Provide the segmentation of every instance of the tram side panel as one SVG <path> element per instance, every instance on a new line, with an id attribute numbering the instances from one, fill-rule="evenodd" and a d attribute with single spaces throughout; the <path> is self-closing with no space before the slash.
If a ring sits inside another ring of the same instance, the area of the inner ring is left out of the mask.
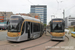
<path id="1" fill-rule="evenodd" d="M 26 32 L 26 23 L 25 21 L 22 27 L 22 31 L 20 36 L 19 37 L 18 41 L 21 41 L 29 39 L 28 38 L 28 34 Z"/>
<path id="2" fill-rule="evenodd" d="M 40 23 L 33 23 L 33 38 L 41 37 L 40 36 L 41 34 Z"/>
<path id="3" fill-rule="evenodd" d="M 27 39 L 35 39 L 35 38 L 38 38 L 40 36 L 40 24 L 37 23 L 29 22 L 26 21 L 26 27 L 24 28 L 24 25 L 22 29 L 22 33 L 23 35 L 20 37 L 20 39 L 22 41 L 24 39 L 24 40 L 27 40 Z M 23 29 L 24 28 L 24 29 Z M 30 29 L 30 30 L 29 29 Z M 25 30 L 25 31 L 24 31 Z"/>
<path id="4" fill-rule="evenodd" d="M 21 32 L 19 33 L 15 33 L 19 36 L 15 37 L 12 37 L 8 40 L 11 41 L 17 41 L 15 42 L 20 41 L 31 39 L 34 39 L 40 36 L 41 34 L 41 37 L 43 33 L 41 33 L 43 29 L 41 29 L 43 28 L 42 25 L 41 26 L 42 28 L 40 29 L 40 22 L 39 24 L 37 23 L 30 22 L 30 27 L 29 25 L 30 32 L 28 29 L 28 22 L 26 22 L 28 21 L 24 22 L 22 28 L 21 27 Z M 12 33 L 7 34 L 10 36 L 10 34 Z M 12 32 L 13 35 L 12 36 L 14 35 Z M 41 31 L 41 32 L 40 33 L 40 31 Z M 14 40 L 14 38 L 15 38 L 15 39 Z"/>

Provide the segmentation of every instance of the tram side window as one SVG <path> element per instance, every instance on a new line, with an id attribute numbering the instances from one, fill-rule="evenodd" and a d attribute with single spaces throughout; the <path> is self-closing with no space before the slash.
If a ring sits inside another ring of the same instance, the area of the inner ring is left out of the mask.
<path id="1" fill-rule="evenodd" d="M 28 33 L 27 29 L 28 27 L 28 22 L 26 22 L 26 33 Z"/>
<path id="2" fill-rule="evenodd" d="M 31 34 L 32 32 L 32 27 L 33 29 L 32 23 L 31 21 Z"/>
<path id="3" fill-rule="evenodd" d="M 22 28 L 22 33 L 21 36 L 24 32 L 25 26 L 25 21 Z"/>
<path id="4" fill-rule="evenodd" d="M 40 31 L 41 27 L 40 29 L 40 24 L 38 24 L 38 31 Z"/>
<path id="5" fill-rule="evenodd" d="M 41 23 L 41 31 L 43 31 L 43 27 Z"/>
<path id="6" fill-rule="evenodd" d="M 38 23 L 34 23 L 33 27 L 34 25 L 34 27 L 33 31 L 36 32 L 40 31 L 40 25 Z"/>
<path id="7" fill-rule="evenodd" d="M 36 32 L 36 26 L 34 22 L 33 27 L 33 32 Z"/>

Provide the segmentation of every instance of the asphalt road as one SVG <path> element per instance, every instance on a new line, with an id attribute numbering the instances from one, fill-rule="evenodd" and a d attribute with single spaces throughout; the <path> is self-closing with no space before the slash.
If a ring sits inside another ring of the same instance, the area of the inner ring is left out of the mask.
<path id="1" fill-rule="evenodd" d="M 0 41 L 6 40 L 7 31 L 6 30 L 4 31 L 0 31 Z"/>

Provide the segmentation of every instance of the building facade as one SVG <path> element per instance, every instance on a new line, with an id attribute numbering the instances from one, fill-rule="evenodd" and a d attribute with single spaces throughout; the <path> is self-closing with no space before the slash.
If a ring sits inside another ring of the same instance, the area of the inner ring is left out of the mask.
<path id="1" fill-rule="evenodd" d="M 75 17 L 66 17 L 65 20 L 65 28 L 68 28 L 70 26 L 75 25 Z"/>
<path id="2" fill-rule="evenodd" d="M 5 20 L 8 20 L 9 19 L 12 14 L 13 16 L 13 13 L 11 12 L 0 12 L 0 16 L 4 16 Z"/>
<path id="3" fill-rule="evenodd" d="M 31 5 L 30 13 L 35 13 L 39 14 L 41 22 L 45 24 L 47 24 L 47 6 L 45 5 Z"/>

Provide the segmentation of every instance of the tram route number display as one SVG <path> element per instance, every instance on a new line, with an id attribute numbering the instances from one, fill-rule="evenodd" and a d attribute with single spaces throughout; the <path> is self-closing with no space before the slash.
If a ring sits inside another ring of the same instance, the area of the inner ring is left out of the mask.
<path id="1" fill-rule="evenodd" d="M 62 22 L 62 20 L 55 20 L 57 21 L 54 20 L 53 22 Z"/>
<path id="2" fill-rule="evenodd" d="M 19 20 L 19 18 L 11 18 L 11 20 Z"/>

